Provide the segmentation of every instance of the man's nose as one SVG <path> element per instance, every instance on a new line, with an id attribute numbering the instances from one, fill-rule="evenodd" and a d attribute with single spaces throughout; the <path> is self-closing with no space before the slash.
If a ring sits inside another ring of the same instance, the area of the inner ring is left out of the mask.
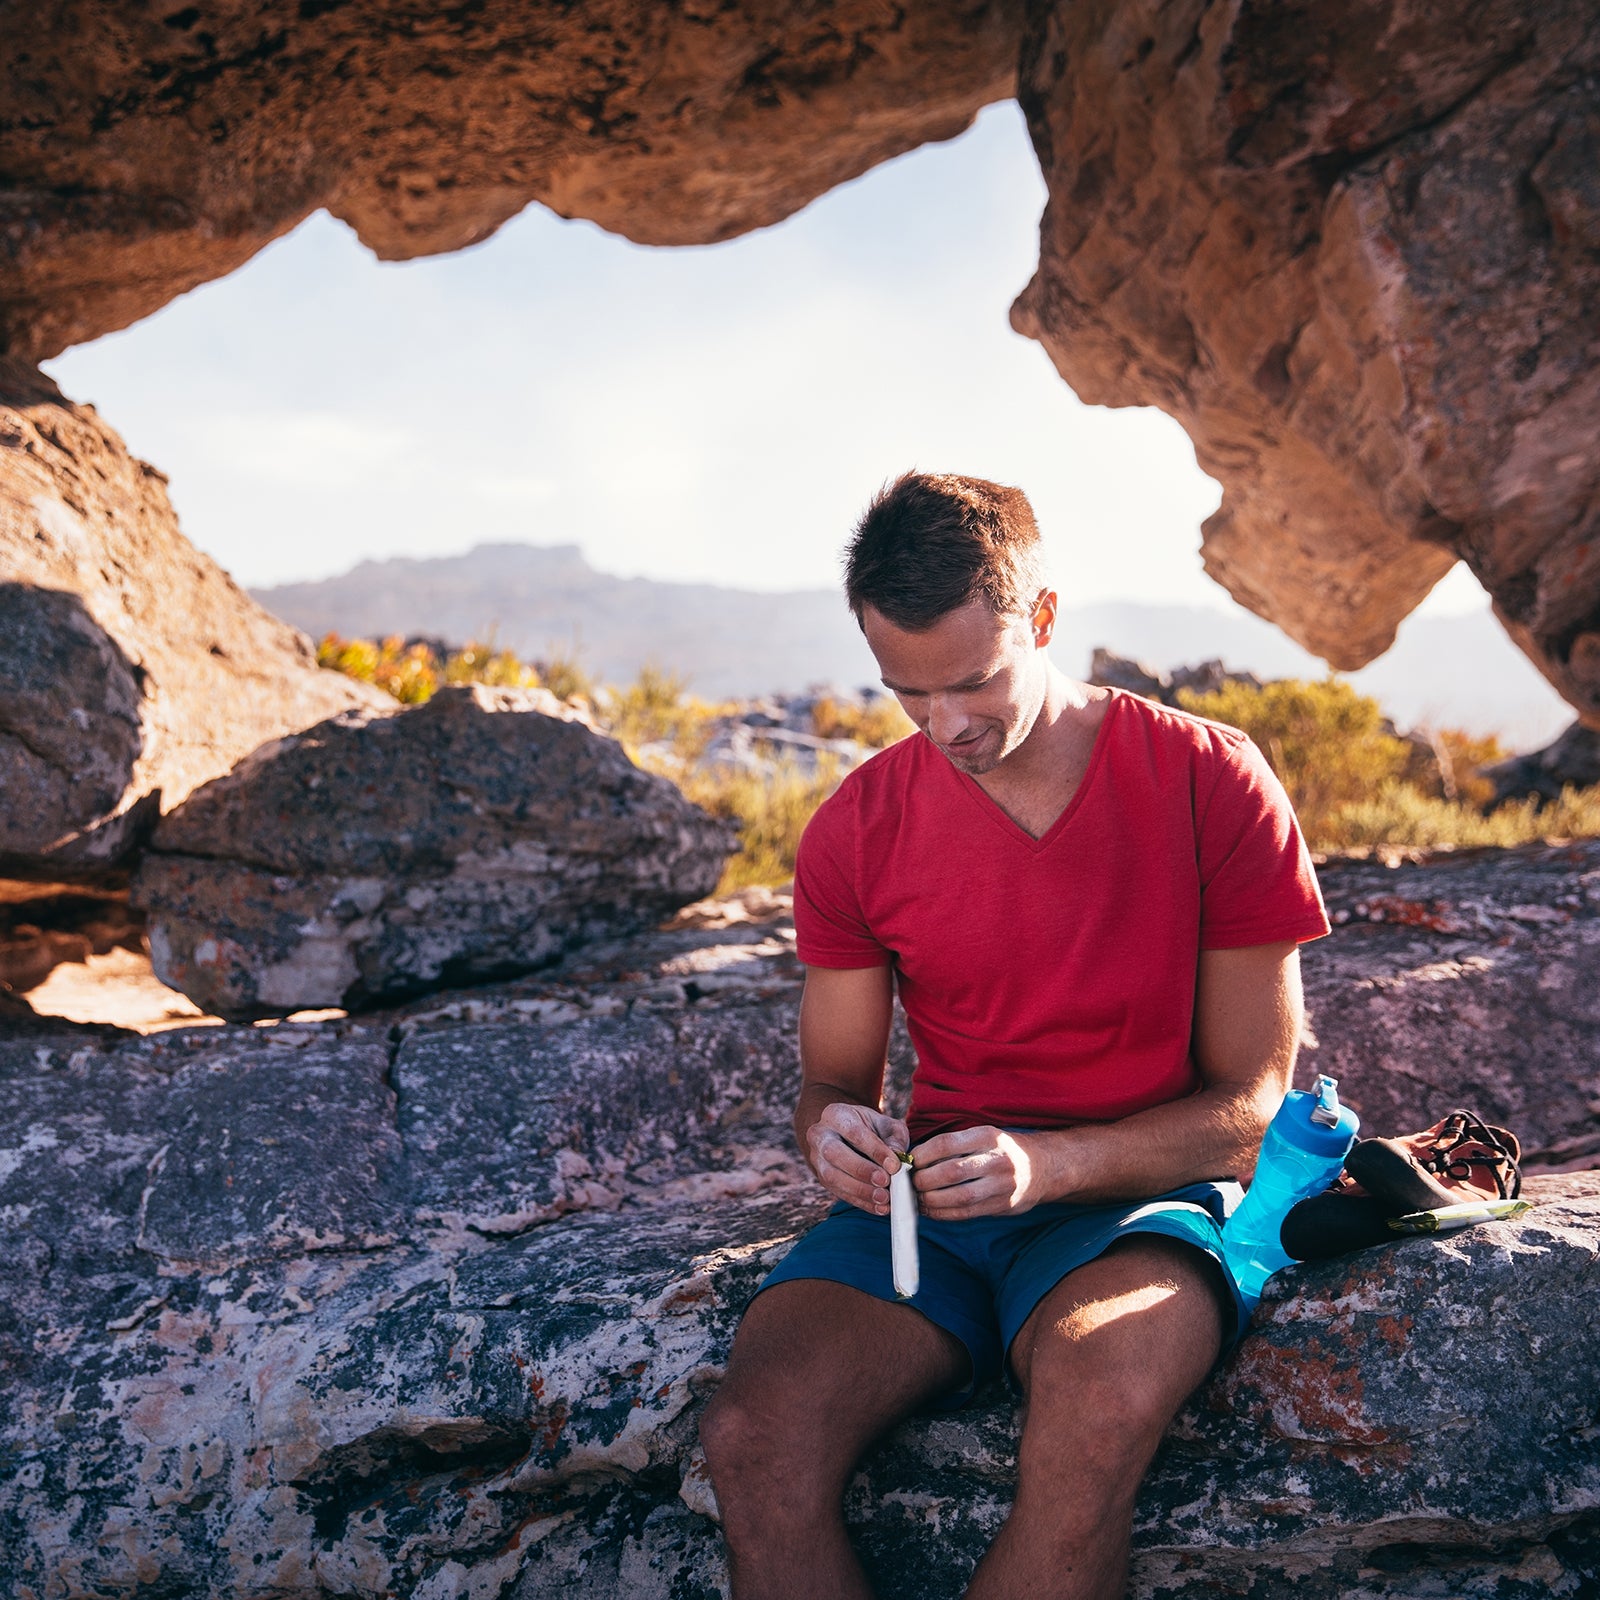
<path id="1" fill-rule="evenodd" d="M 938 744 L 944 746 L 953 743 L 966 731 L 969 720 L 965 711 L 954 698 L 943 696 L 930 696 L 928 710 L 927 734 Z"/>

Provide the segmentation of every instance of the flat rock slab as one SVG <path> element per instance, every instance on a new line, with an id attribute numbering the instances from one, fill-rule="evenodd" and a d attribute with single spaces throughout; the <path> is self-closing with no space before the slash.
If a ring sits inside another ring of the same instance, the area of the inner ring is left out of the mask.
<path id="1" fill-rule="evenodd" d="M 389 1051 L 384 1039 L 353 1038 L 322 1046 L 312 1042 L 231 1050 L 225 1044 L 179 1070 L 170 1082 L 161 1118 L 168 1140 L 150 1162 L 140 1213 L 138 1247 L 170 1264 L 197 1268 L 326 1249 L 363 1250 L 395 1243 L 406 1227 L 405 1153 L 395 1117 L 395 1095 L 388 1082 Z"/>
<path id="2" fill-rule="evenodd" d="M 1365 1133 L 1416 1132 L 1460 1105 L 1518 1133 L 1529 1171 L 1600 1163 L 1600 840 L 1566 845 L 1461 852 L 1388 868 L 1380 861 L 1330 861 L 1318 870 L 1336 933 L 1302 952 L 1309 1017 L 1317 1045 L 1300 1056 L 1299 1081 L 1323 1071 L 1339 1078 L 1342 1094 L 1361 1111 Z"/>
<path id="3" fill-rule="evenodd" d="M 240 1020 L 313 1008 L 364 1006 L 462 982 L 508 976 L 546 966 L 585 941 L 647 928 L 712 889 L 735 842 L 731 828 L 692 805 L 669 782 L 635 768 L 617 743 L 593 733 L 546 692 L 447 687 L 422 706 L 378 718 L 352 712 L 261 750 L 226 777 L 204 787 L 163 820 L 133 879 L 133 900 L 148 911 L 151 960 L 160 978 L 212 1014 Z"/>
<path id="4" fill-rule="evenodd" d="M 120 1040 L 73 1029 L 0 1042 L 0 1538 L 16 1593 L 420 1597 L 491 1594 L 661 1600 L 725 1593 L 726 1569 L 695 1431 L 748 1296 L 825 1203 L 786 1150 L 798 975 L 783 901 L 695 908 L 672 929 L 588 946 L 544 974 L 339 1022 L 187 1030 Z M 1315 1600 L 1521 1600 L 1600 1587 L 1600 1351 L 1591 1310 L 1600 1273 L 1600 1173 L 1532 1176 L 1536 1209 L 1520 1220 L 1289 1270 L 1270 1283 L 1251 1334 L 1178 1419 L 1139 1501 L 1132 1594 L 1144 1598 L 1305 1592 Z M 846 1499 L 853 1532 L 880 1590 L 954 1597 L 1009 1508 L 1017 1444 L 1016 1410 L 998 1387 L 965 1413 L 912 1420 L 866 1460 Z M 1551 967 L 1571 958 L 1592 856 L 1504 859 L 1516 903 L 1575 914 L 1505 919 L 1513 955 Z M 1365 897 L 1320 951 L 1330 1000 L 1367 982 L 1344 948 L 1407 972 L 1451 933 L 1375 918 Z M 1433 867 L 1369 868 L 1382 886 L 1428 888 Z M 1385 990 L 1404 1024 L 1409 984 Z M 1319 1020 L 1322 1053 L 1338 1046 L 1337 1031 Z M 896 1045 L 896 1094 L 909 1063 Z"/>

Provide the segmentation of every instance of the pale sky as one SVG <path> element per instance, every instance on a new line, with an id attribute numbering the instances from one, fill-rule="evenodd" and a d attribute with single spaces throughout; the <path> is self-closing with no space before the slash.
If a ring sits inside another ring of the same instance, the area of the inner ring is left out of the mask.
<path id="1" fill-rule="evenodd" d="M 1199 567 L 1199 524 L 1220 498 L 1178 425 L 1156 411 L 1085 408 L 1057 376 L 1041 348 L 1009 330 L 1007 307 L 1033 271 L 1044 188 L 1017 107 L 992 106 L 963 139 L 913 152 L 833 192 L 779 226 L 707 249 L 651 250 L 532 207 L 482 246 L 456 255 L 400 264 L 379 264 L 343 226 L 320 214 L 230 276 L 181 298 L 141 324 L 46 363 L 69 397 L 94 402 L 135 452 L 166 470 L 185 533 L 249 587 L 329 576 L 368 558 L 451 554 L 487 541 L 579 544 L 594 567 L 612 573 L 770 589 L 832 586 L 848 529 L 877 484 L 911 466 L 971 473 L 1022 485 L 1035 503 L 1063 600 L 1232 605 Z M 1482 608 L 1483 592 L 1460 566 L 1426 603 L 1431 613 Z"/>

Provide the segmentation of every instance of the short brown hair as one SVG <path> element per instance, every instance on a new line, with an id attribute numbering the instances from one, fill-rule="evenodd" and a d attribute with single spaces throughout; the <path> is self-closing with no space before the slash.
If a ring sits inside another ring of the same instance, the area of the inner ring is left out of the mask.
<path id="1" fill-rule="evenodd" d="M 914 631 L 930 627 L 944 615 L 981 597 L 998 616 L 1026 616 L 1044 584 L 1041 542 L 1032 507 L 1022 490 L 971 477 L 908 472 L 879 491 L 860 520 L 845 556 L 845 596 L 859 623 L 868 604 L 896 626 Z"/>

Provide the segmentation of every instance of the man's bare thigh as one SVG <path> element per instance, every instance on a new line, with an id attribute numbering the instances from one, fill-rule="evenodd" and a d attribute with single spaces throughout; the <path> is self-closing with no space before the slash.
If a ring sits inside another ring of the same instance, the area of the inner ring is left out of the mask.
<path id="1" fill-rule="evenodd" d="M 1214 1363 L 1233 1313 L 1217 1264 L 1200 1249 L 1154 1233 L 1125 1237 L 1100 1256 L 1067 1275 L 1034 1309 L 1013 1341 L 1009 1354 L 1012 1369 L 1025 1395 L 1031 1395 L 1035 1363 L 1043 1353 L 1054 1363 L 1064 1360 L 1127 1371 L 1131 1382 L 1160 1368 L 1187 1393 Z"/>
<path id="2" fill-rule="evenodd" d="M 824 1279 L 795 1279 L 775 1285 L 752 1301 L 735 1339 L 723 1388 L 746 1408 L 772 1414 L 774 1421 L 794 1428 L 799 1417 L 813 1419 L 811 1426 L 832 1426 L 827 1419 L 837 1419 L 841 1430 L 866 1442 L 912 1410 L 967 1381 L 969 1361 L 962 1342 L 915 1311 Z"/>

